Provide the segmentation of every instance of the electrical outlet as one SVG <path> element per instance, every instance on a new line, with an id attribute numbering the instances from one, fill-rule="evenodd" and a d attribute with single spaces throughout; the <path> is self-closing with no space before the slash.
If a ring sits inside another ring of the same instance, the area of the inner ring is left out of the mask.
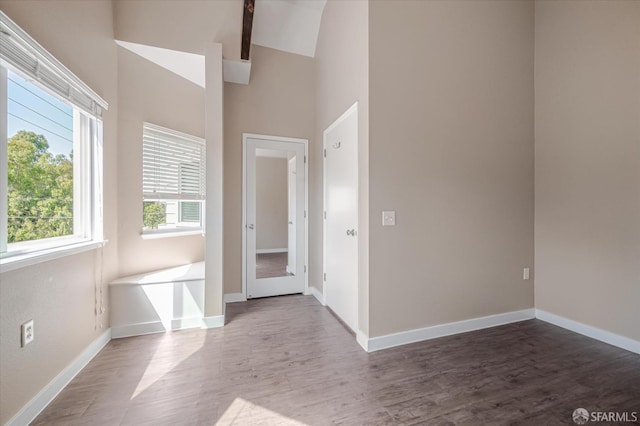
<path id="1" fill-rule="evenodd" d="M 395 215 L 396 211 L 383 211 L 382 214 L 382 226 L 395 226 L 396 222 Z"/>
<path id="2" fill-rule="evenodd" d="M 530 267 L 529 269 L 528 267 L 523 269 L 523 280 L 529 280 L 530 278 Z"/>
<path id="3" fill-rule="evenodd" d="M 21 337 L 22 347 L 24 347 L 30 343 L 34 340 L 34 322 L 32 319 L 21 325 L 21 333 L 22 339 Z"/>

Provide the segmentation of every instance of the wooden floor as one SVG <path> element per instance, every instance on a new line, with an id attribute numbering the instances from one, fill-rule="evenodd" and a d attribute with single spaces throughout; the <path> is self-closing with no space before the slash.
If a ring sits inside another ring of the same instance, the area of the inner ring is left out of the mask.
<path id="1" fill-rule="evenodd" d="M 572 424 L 571 415 L 575 408 L 608 411 L 640 411 L 640 356 L 536 320 L 532 320 L 366 354 L 333 315 L 309 296 L 291 296 L 255 300 L 227 305 L 227 326 L 218 329 L 181 331 L 111 341 L 34 422 L 38 425 L 217 425 L 335 425 L 414 425 Z"/>
<path id="2" fill-rule="evenodd" d="M 256 254 L 256 279 L 287 276 L 290 275 L 286 270 L 288 259 L 288 253 L 284 252 L 285 253 L 266 253 Z"/>

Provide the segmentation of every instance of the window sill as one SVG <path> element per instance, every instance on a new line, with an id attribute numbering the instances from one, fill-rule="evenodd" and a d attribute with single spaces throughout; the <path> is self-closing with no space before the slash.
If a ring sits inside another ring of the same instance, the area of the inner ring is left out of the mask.
<path id="1" fill-rule="evenodd" d="M 96 249 L 105 246 L 108 241 L 90 241 L 45 249 L 33 252 L 7 257 L 0 259 L 0 274 L 44 262 L 84 252 Z"/>
<path id="2" fill-rule="evenodd" d="M 175 237 L 180 237 L 187 236 L 200 235 L 204 236 L 204 232 L 201 228 L 196 230 L 182 231 L 174 231 L 154 232 L 140 233 L 143 240 Z"/>

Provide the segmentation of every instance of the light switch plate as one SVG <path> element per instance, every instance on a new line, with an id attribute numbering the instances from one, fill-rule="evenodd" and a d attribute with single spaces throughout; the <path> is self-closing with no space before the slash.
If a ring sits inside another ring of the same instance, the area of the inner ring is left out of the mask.
<path id="1" fill-rule="evenodd" d="M 395 215 L 395 211 L 383 211 L 382 214 L 382 226 L 395 226 L 396 222 Z"/>

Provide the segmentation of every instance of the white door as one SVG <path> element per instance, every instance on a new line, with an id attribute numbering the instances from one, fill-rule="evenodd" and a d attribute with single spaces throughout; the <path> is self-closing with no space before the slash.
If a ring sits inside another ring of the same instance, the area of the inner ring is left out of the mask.
<path id="1" fill-rule="evenodd" d="M 357 331 L 358 308 L 358 142 L 358 116 L 356 103 L 324 131 L 324 183 L 324 208 L 325 212 L 324 231 L 324 250 L 325 296 L 327 304 L 353 331 Z"/>
<path id="2" fill-rule="evenodd" d="M 246 298 L 255 298 L 305 292 L 305 224 L 306 220 L 305 207 L 306 176 L 304 167 L 306 146 L 303 142 L 263 139 L 259 137 L 249 137 L 245 135 L 245 192 L 244 196 L 245 240 L 245 266 Z M 295 191 L 293 206 L 289 202 L 289 190 L 293 187 Z M 296 174 L 289 174 L 290 160 L 295 163 Z M 289 237 L 292 233 L 295 240 L 291 244 Z M 288 182 L 291 175 L 295 182 Z"/>

